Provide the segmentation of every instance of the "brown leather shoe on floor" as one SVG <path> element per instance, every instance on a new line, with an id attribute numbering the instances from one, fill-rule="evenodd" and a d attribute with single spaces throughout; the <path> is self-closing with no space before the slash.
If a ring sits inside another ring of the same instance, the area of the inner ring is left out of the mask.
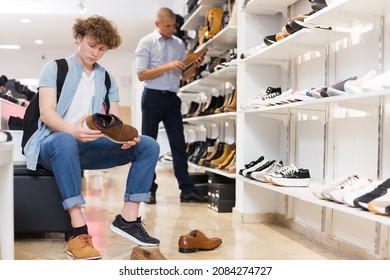
<path id="1" fill-rule="evenodd" d="M 178 243 L 179 247 L 179 252 L 184 253 L 190 253 L 195 252 L 199 250 L 203 250 L 207 251 L 212 250 L 216 248 L 220 245 L 221 245 L 222 241 L 220 238 L 209 238 L 202 232 L 198 230 L 193 230 L 188 234 L 180 236 Z"/>
<path id="2" fill-rule="evenodd" d="M 107 138 L 114 142 L 121 144 L 125 143 L 132 140 L 139 135 L 137 129 L 129 125 L 124 124 L 118 117 L 112 114 L 104 115 L 106 114 L 95 113 L 87 118 L 85 124 L 88 128 L 101 131 Z"/>
<path id="3" fill-rule="evenodd" d="M 158 250 L 160 249 L 149 250 L 151 251 L 142 248 L 140 247 L 134 247 L 130 258 L 132 260 L 167 260 L 165 256 Z"/>

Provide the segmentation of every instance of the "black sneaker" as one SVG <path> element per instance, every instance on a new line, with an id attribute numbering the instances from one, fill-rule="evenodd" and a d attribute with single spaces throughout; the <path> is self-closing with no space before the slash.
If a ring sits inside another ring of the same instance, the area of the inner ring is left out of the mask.
<path id="1" fill-rule="evenodd" d="M 386 206 L 385 211 L 386 213 L 390 215 L 390 205 L 388 206 Z"/>
<path id="2" fill-rule="evenodd" d="M 128 222 L 123 219 L 121 215 L 117 215 L 114 221 L 110 225 L 110 229 L 114 232 L 123 237 L 127 238 L 141 246 L 157 246 L 161 242 L 157 239 L 150 236 L 143 227 L 142 222 L 139 216 L 136 221 L 132 222 Z"/>
<path id="3" fill-rule="evenodd" d="M 296 168 L 292 163 L 284 168 L 277 171 L 273 174 L 270 177 L 271 182 L 275 185 L 279 186 L 290 187 L 308 187 L 310 183 L 310 173 L 308 169 Z"/>
<path id="4" fill-rule="evenodd" d="M 390 187 L 390 179 L 387 179 L 387 180 L 378 186 L 377 188 L 370 192 L 364 195 L 359 197 L 354 200 L 354 205 L 357 207 L 359 207 L 365 210 L 368 210 L 368 203 L 372 200 L 382 196 L 385 195 Z"/>
<path id="5" fill-rule="evenodd" d="M 271 160 L 266 162 L 262 165 L 256 169 L 254 170 L 248 171 L 245 175 L 246 177 L 251 178 L 252 178 L 251 175 L 254 172 L 259 172 L 269 167 L 276 162 L 274 161 L 276 160 Z"/>

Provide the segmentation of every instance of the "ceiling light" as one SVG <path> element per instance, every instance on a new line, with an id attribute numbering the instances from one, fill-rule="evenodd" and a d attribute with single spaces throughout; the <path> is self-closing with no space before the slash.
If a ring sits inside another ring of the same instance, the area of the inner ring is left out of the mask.
<path id="1" fill-rule="evenodd" d="M 0 49 L 14 49 L 12 50 L 20 49 L 20 45 L 0 45 Z"/>
<path id="2" fill-rule="evenodd" d="M 37 39 L 33 42 L 36 44 L 42 44 L 45 42 L 43 40 Z"/>
<path id="3" fill-rule="evenodd" d="M 86 6 L 85 5 L 84 0 L 80 0 L 78 7 L 79 7 L 80 13 L 81 14 L 85 14 L 87 10 Z"/>
<path id="4" fill-rule="evenodd" d="M 19 21 L 22 23 L 31 23 L 31 20 L 27 18 L 24 18 Z"/>

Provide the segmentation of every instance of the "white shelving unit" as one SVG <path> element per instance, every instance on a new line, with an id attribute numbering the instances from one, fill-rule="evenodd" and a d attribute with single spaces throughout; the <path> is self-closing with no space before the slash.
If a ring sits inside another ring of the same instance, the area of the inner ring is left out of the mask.
<path id="1" fill-rule="evenodd" d="M 215 71 L 200 79 L 198 79 L 184 86 L 180 89 L 179 94 L 183 101 L 190 102 L 190 101 L 203 102 L 205 97 L 209 98 L 213 95 L 220 95 L 219 92 L 224 89 L 226 83 L 236 84 L 237 74 L 237 65 L 231 65 Z M 187 118 L 183 119 L 184 122 L 192 124 L 186 127 L 186 133 L 192 135 L 198 130 L 198 134 L 195 138 L 198 140 L 205 140 L 205 137 L 216 136 L 221 140 L 229 139 L 230 142 L 235 142 L 235 132 L 236 112 L 230 112 Z M 202 46 L 208 48 L 207 56 L 214 57 L 218 57 L 228 50 L 237 47 L 237 26 L 229 24 L 210 39 L 205 42 Z M 212 7 L 222 7 L 228 0 L 204 0 L 199 2 L 199 6 L 191 15 L 183 25 L 181 30 L 197 30 L 201 24 L 205 24 L 205 15 L 208 9 Z M 230 178 L 235 178 L 236 174 L 231 174 L 212 168 L 202 167 L 192 163 L 188 163 L 191 168 L 200 171 L 206 171 L 224 176 Z M 192 139 L 193 137 L 187 137 Z"/>
<path id="2" fill-rule="evenodd" d="M 385 20 L 390 13 L 388 1 L 378 0 L 368 2 L 361 0 L 339 0 L 304 20 L 314 25 L 331 26 L 333 30 L 303 29 L 239 61 L 237 68 L 238 108 L 237 117 L 237 170 L 262 155 L 269 159 L 282 160 L 285 164 L 292 163 L 298 167 L 309 168 L 312 182 L 308 188 L 285 188 L 259 182 L 236 175 L 236 206 L 234 210 L 235 219 L 245 223 L 258 222 L 275 222 L 283 224 L 315 240 L 358 259 L 388 259 L 390 255 L 390 218 L 333 202 L 319 199 L 312 194 L 313 189 L 337 178 L 355 173 L 362 177 L 386 179 L 390 177 L 390 150 L 385 144 L 390 138 L 389 122 L 390 100 L 390 91 L 359 93 L 342 96 L 317 99 L 261 109 L 241 110 L 239 104 L 256 96 L 262 88 L 281 86 L 283 91 L 291 88 L 296 90 L 317 87 L 323 87 L 353 76 L 360 77 L 373 69 L 380 73 L 390 69 L 387 56 L 389 50 L 385 44 L 389 39 L 385 32 L 390 27 Z M 265 36 L 278 32 L 291 16 L 308 13 L 311 9 L 309 1 L 284 1 L 250 0 L 238 14 L 238 53 L 260 45 Z"/>

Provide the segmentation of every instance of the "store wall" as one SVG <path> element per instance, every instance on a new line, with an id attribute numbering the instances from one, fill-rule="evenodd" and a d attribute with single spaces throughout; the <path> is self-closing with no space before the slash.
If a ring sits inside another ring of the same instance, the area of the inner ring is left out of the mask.
<path id="1" fill-rule="evenodd" d="M 31 85 L 31 89 L 35 91 L 38 77 L 42 67 L 48 60 L 69 56 L 73 51 L 52 51 L 30 50 L 0 50 L 0 74 L 5 75 L 10 79 L 15 79 L 26 85 Z M 120 91 L 121 106 L 130 107 L 132 114 L 132 123 L 139 123 L 138 117 L 135 113 L 139 113 L 136 107 L 140 105 L 140 100 L 136 95 L 142 94 L 134 88 L 138 87 L 139 82 L 135 74 L 135 66 L 134 53 L 130 51 L 120 50 L 111 50 L 100 60 L 100 64 L 104 66 L 115 78 Z"/>

